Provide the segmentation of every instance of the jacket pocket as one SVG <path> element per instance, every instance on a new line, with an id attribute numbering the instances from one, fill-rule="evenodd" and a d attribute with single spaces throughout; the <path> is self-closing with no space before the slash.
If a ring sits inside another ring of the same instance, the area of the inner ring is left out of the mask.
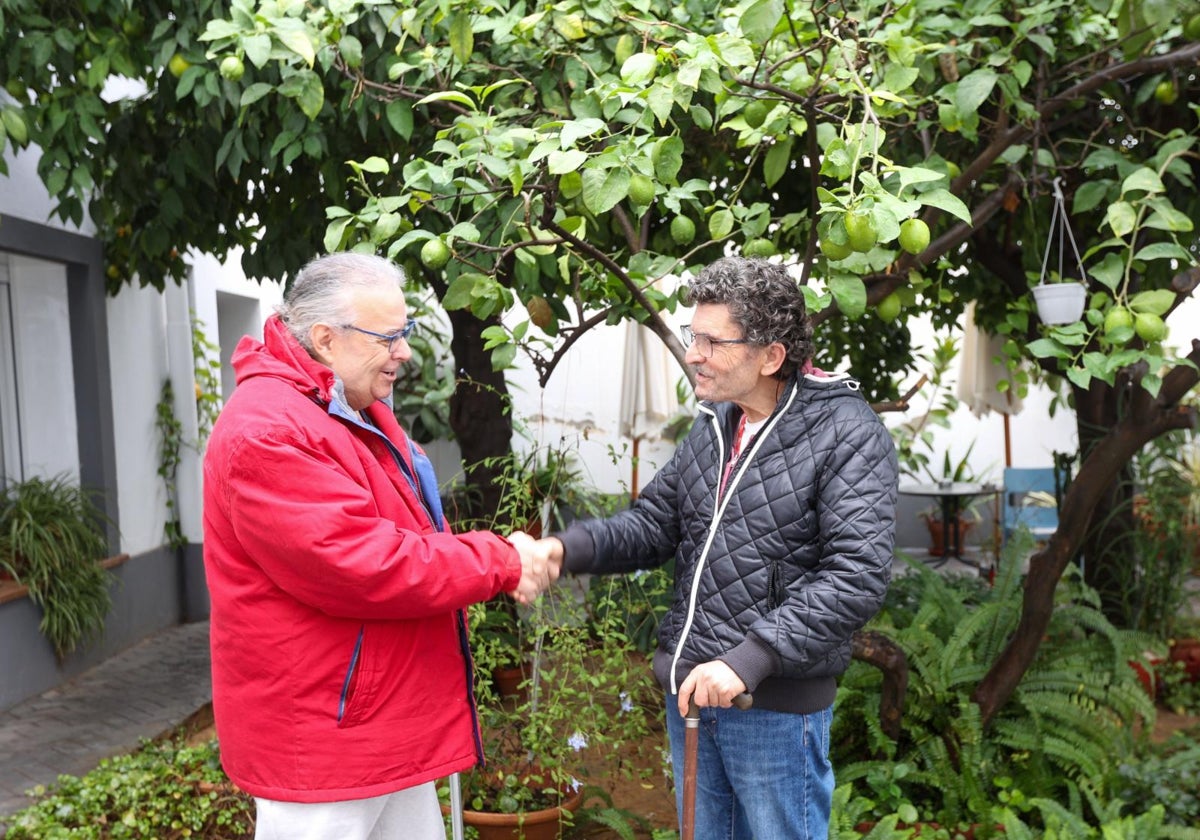
<path id="1" fill-rule="evenodd" d="M 767 607 L 768 612 L 778 609 L 781 605 L 783 601 L 783 577 L 782 564 L 778 561 L 774 561 L 770 563 L 768 572 Z"/>
<path id="2" fill-rule="evenodd" d="M 339 726 L 346 725 L 348 714 L 352 708 L 358 681 L 365 626 L 360 626 L 359 630 L 346 672 L 337 707 L 337 722 Z"/>

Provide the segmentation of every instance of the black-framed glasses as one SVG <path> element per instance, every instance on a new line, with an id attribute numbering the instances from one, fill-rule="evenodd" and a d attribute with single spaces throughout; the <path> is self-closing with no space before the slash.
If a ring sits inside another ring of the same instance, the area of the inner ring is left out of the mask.
<path id="1" fill-rule="evenodd" d="M 349 324 L 340 325 L 345 329 L 350 329 L 375 338 L 379 344 L 386 346 L 388 353 L 393 352 L 396 340 L 407 339 L 417 324 L 414 318 L 407 318 L 404 328 L 389 334 L 384 334 L 368 330 Z"/>
<path id="2" fill-rule="evenodd" d="M 680 334 L 685 347 L 694 345 L 699 353 L 706 358 L 711 358 L 715 347 L 722 345 L 750 344 L 750 340 L 745 338 L 733 339 L 718 339 L 703 333 L 695 333 L 690 325 L 680 326 Z"/>

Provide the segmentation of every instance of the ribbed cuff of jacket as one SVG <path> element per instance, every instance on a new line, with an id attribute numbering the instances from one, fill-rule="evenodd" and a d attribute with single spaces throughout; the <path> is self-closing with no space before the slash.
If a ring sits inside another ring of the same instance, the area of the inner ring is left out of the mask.
<path id="1" fill-rule="evenodd" d="M 593 538 L 586 530 L 577 525 L 570 525 L 565 532 L 551 534 L 564 545 L 564 555 L 563 564 L 566 571 L 576 574 L 590 572 L 595 556 L 595 547 Z"/>
<path id="2" fill-rule="evenodd" d="M 762 680 L 778 672 L 780 661 L 777 653 L 760 639 L 750 637 L 717 659 L 726 663 L 745 683 L 747 692 L 753 692 Z"/>

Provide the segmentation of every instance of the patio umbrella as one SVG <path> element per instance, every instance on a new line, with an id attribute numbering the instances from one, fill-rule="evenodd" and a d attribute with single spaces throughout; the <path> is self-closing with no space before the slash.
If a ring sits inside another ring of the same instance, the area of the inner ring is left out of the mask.
<path id="1" fill-rule="evenodd" d="M 639 445 L 641 440 L 662 437 L 666 423 L 675 415 L 679 406 L 674 384 L 680 373 L 673 358 L 662 340 L 649 329 L 630 320 L 626 325 L 619 411 L 619 433 L 632 439 L 633 461 L 631 483 L 631 496 L 636 498 L 638 490 L 638 465 Z"/>
<path id="2" fill-rule="evenodd" d="M 1001 392 L 998 387 L 1000 381 L 1008 378 L 1008 372 L 1003 360 L 1001 337 L 987 333 L 977 326 L 974 319 L 974 301 L 966 307 L 957 395 L 975 416 L 982 418 L 991 410 L 1003 415 L 1005 454 L 1005 466 L 1012 466 L 1009 418 L 1023 408 L 1022 400 L 1011 389 Z"/>

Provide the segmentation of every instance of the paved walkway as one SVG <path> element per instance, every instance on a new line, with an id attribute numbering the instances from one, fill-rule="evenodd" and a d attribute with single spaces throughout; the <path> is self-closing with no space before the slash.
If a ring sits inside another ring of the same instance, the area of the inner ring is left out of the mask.
<path id="1" fill-rule="evenodd" d="M 173 729 L 212 699 L 207 621 L 171 627 L 106 660 L 67 683 L 0 713 L 0 815 L 12 815 L 32 802 L 25 792 L 37 785 L 52 785 L 60 774 L 80 776 L 95 768 L 102 759 L 134 750 L 143 738 L 154 738 Z"/>

